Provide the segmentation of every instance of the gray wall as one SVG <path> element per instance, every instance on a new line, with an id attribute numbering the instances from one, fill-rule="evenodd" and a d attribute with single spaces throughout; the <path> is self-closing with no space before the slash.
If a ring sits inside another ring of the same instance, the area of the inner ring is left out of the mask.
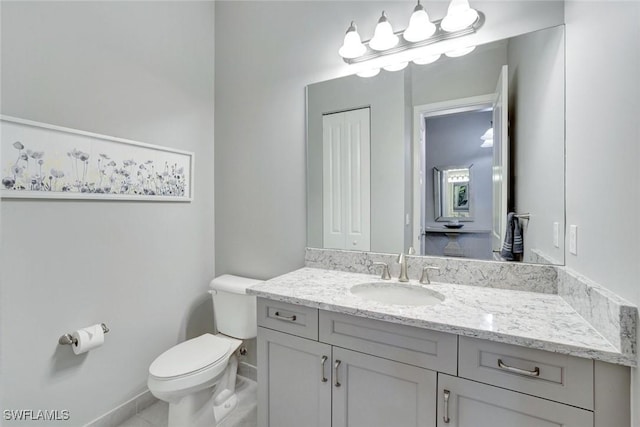
<path id="1" fill-rule="evenodd" d="M 514 193 L 513 207 L 516 212 L 531 213 L 531 220 L 523 221 L 525 251 L 523 261 L 532 262 L 532 248 L 537 250 L 560 263 L 564 262 L 564 239 L 560 237 L 558 249 L 553 244 L 553 223 L 558 221 L 561 237 L 564 230 L 565 204 L 565 126 L 564 118 L 565 104 L 565 43 L 563 26 L 521 36 L 510 40 L 508 45 L 510 130 L 511 152 Z"/>
<path id="2" fill-rule="evenodd" d="M 408 22 L 413 6 L 410 2 L 375 1 L 307 2 L 217 1 L 216 8 L 216 265 L 217 273 L 235 273 L 261 278 L 268 278 L 302 266 L 306 241 L 305 176 L 305 104 L 304 89 L 308 84 L 350 74 L 347 66 L 336 54 L 350 20 L 355 18 L 363 38 L 370 38 L 381 10 L 385 10 L 396 27 L 401 28 Z M 478 43 L 484 43 L 563 23 L 564 8 L 561 2 L 539 2 L 535 1 L 503 2 L 480 1 L 473 3 L 488 16 L 482 31 L 469 39 Z M 432 19 L 441 19 L 446 12 L 447 2 L 426 2 Z"/>
<path id="3" fill-rule="evenodd" d="M 192 151 L 196 154 L 195 199 L 192 203 L 3 200 L 0 278 L 2 298 L 0 305 L 0 370 L 3 409 L 69 409 L 72 419 L 63 425 L 81 426 L 145 390 L 149 365 L 157 355 L 182 340 L 210 329 L 212 309 L 206 286 L 214 273 L 213 135 L 214 3 L 200 2 L 10 2 L 2 1 L 2 114 Z M 76 357 L 70 347 L 56 344 L 60 334 L 103 321 L 112 329 L 101 348 Z M 29 425 L 3 421 L 4 425 Z"/>
<path id="4" fill-rule="evenodd" d="M 405 150 L 404 137 L 404 74 L 400 73 L 385 73 L 373 78 L 368 79 L 352 76 L 314 84 L 308 86 L 307 125 L 308 129 L 307 146 L 307 193 L 308 197 L 307 216 L 307 246 L 323 248 L 322 186 L 323 132 L 322 114 L 370 106 L 371 151 L 371 252 L 402 252 L 404 245 L 404 191 L 404 160 Z"/>
<path id="5" fill-rule="evenodd" d="M 639 124 L 640 106 L 640 2 L 568 2 L 566 6 L 566 85 L 567 189 L 567 225 L 576 224 L 578 228 L 578 255 L 566 254 L 567 266 L 598 282 L 634 303 L 640 306 L 640 230 L 636 225 L 640 204 L 640 129 Z M 633 369 L 634 380 L 631 400 L 634 413 L 633 426 L 640 426 L 640 376 L 637 369 Z"/>

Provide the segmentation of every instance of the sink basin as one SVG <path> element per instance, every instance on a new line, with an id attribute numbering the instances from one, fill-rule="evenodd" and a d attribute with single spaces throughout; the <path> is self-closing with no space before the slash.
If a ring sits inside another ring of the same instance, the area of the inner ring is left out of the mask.
<path id="1" fill-rule="evenodd" d="M 438 304 L 446 298 L 441 294 L 432 290 L 415 285 L 393 282 L 373 282 L 356 285 L 350 288 L 351 293 L 364 299 L 394 305 L 425 306 L 429 306 Z"/>

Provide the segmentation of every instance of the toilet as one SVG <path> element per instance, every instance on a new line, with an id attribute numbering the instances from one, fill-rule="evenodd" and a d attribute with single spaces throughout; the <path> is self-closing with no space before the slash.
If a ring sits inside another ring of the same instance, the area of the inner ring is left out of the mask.
<path id="1" fill-rule="evenodd" d="M 174 346 L 156 358 L 149 367 L 148 388 L 155 397 L 169 403 L 169 427 L 216 427 L 237 407 L 238 399 L 235 393 L 235 387 L 238 362 L 236 353 L 242 344 L 242 340 L 256 337 L 257 332 L 256 309 L 256 297 L 245 294 L 247 288 L 262 281 L 229 275 L 223 275 L 211 280 L 209 292 L 212 296 L 216 326 L 219 333 L 215 335 L 207 333 Z"/>

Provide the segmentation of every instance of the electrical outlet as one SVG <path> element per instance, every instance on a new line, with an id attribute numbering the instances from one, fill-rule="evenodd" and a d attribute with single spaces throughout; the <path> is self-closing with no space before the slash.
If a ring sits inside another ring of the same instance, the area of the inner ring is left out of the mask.
<path id="1" fill-rule="evenodd" d="M 559 248 L 559 222 L 554 222 L 553 225 L 553 243 L 556 248 Z"/>
<path id="2" fill-rule="evenodd" d="M 570 227 L 569 240 L 569 250 L 571 254 L 576 255 L 577 255 L 577 225 L 571 225 Z"/>

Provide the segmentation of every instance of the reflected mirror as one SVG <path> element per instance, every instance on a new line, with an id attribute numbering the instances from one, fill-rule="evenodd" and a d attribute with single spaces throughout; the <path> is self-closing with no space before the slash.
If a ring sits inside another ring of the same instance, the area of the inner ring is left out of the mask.
<path id="1" fill-rule="evenodd" d="M 517 214 L 524 243 L 524 254 L 514 254 L 517 261 L 558 264 L 564 263 L 564 26 L 558 26 L 479 46 L 470 54 L 457 58 L 443 58 L 429 65 L 412 65 L 399 72 L 384 71 L 372 78 L 349 76 L 307 86 L 307 245 L 311 247 L 398 253 L 413 248 L 421 255 L 448 256 L 498 260 L 508 230 L 516 227 L 507 221 L 509 211 Z"/>
<path id="2" fill-rule="evenodd" d="M 466 167 L 459 166 L 447 167 L 434 167 L 434 195 L 435 221 L 442 222 L 452 222 L 452 225 L 457 225 L 458 221 L 473 221 L 471 202 L 471 168 L 473 165 Z"/>

